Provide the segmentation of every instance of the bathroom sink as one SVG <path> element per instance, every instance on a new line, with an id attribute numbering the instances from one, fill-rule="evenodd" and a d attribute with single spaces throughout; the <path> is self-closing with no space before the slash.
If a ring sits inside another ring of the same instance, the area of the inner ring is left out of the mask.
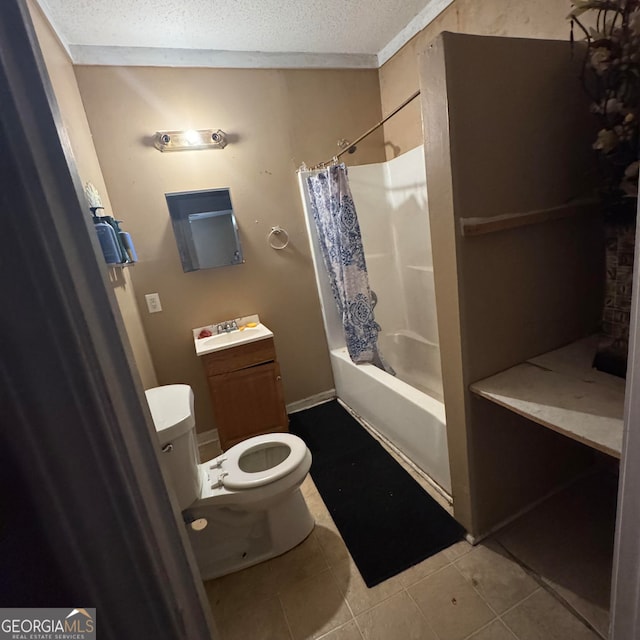
<path id="1" fill-rule="evenodd" d="M 205 338 L 197 338 L 196 330 L 194 330 L 194 339 L 196 354 L 200 356 L 217 351 L 260 340 L 272 337 L 273 333 L 264 325 L 258 322 L 255 327 L 246 327 L 243 329 L 235 329 L 229 332 L 217 333 Z M 213 330 L 216 330 L 212 324 Z M 200 329 L 206 329 L 206 327 Z"/>

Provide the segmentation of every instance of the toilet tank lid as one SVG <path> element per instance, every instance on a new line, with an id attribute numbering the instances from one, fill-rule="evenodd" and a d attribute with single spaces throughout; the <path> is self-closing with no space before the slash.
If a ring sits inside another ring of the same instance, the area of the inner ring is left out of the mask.
<path id="1" fill-rule="evenodd" d="M 193 392 L 189 385 L 181 384 L 173 384 L 147 389 L 145 393 L 155 427 L 162 445 L 186 433 L 195 426 Z"/>

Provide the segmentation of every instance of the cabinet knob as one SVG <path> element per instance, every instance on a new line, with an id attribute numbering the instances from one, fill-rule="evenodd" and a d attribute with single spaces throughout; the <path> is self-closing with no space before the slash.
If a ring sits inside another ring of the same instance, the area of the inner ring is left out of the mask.
<path id="1" fill-rule="evenodd" d="M 276 380 L 279 381 L 283 378 L 279 375 L 277 377 L 276 375 Z"/>

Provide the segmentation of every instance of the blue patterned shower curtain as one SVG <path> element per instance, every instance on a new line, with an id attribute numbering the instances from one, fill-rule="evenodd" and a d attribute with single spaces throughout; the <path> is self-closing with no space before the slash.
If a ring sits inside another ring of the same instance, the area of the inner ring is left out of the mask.
<path id="1" fill-rule="evenodd" d="M 346 165 L 338 164 L 327 168 L 316 174 L 307 177 L 306 183 L 313 217 L 318 231 L 319 242 L 333 293 L 343 324 L 348 352 L 354 363 L 371 363 L 393 374 L 393 370 L 385 363 L 379 352 L 377 341 L 380 326 L 375 322 L 373 310 L 374 304 L 369 285 L 360 229 L 348 181 Z"/>

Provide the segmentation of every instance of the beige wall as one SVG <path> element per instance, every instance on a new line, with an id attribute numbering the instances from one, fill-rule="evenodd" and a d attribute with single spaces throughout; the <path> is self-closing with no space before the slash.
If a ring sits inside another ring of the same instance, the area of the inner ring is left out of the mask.
<path id="1" fill-rule="evenodd" d="M 445 77 L 420 76 L 419 58 L 440 31 L 567 40 L 567 5 L 553 0 L 458 0 L 378 71 L 168 69 L 77 67 L 76 77 L 116 214 L 133 234 L 141 260 L 133 272 L 139 308 L 145 310 L 144 293 L 159 292 L 164 311 L 150 316 L 143 310 L 142 319 L 160 383 L 186 382 L 195 389 L 199 431 L 213 426 L 206 383 L 191 341 L 192 327 L 257 311 L 275 333 L 288 403 L 308 397 L 333 386 L 294 169 L 303 161 L 311 164 L 333 156 L 338 138 L 352 139 L 420 87 L 424 94 L 386 124 L 383 135 L 370 136 L 347 161 L 362 163 L 399 155 L 423 142 L 421 106 L 429 93 L 444 106 Z M 432 216 L 441 326 L 447 326 L 442 368 L 449 387 L 447 409 L 457 517 L 474 533 L 482 531 L 540 492 L 541 486 L 532 476 L 545 450 L 551 480 L 580 466 L 582 452 L 558 437 L 468 396 L 468 383 L 576 336 L 594 325 L 596 303 L 584 289 L 571 289 L 570 281 L 584 283 L 594 265 L 583 257 L 597 242 L 594 226 L 564 221 L 551 245 L 554 269 L 574 268 L 563 282 L 545 292 L 546 282 L 555 278 L 538 258 L 548 249 L 548 229 L 470 242 L 456 246 L 456 219 L 463 215 L 492 215 L 499 211 L 551 206 L 573 195 L 580 180 L 556 165 L 554 188 L 536 189 L 532 183 L 519 183 L 526 197 L 511 189 L 507 200 L 496 205 L 491 196 L 506 179 L 497 172 L 515 165 L 506 154 L 487 163 L 476 145 L 466 166 L 455 166 L 467 187 L 456 186 L 456 197 L 472 205 L 481 195 L 482 207 L 470 214 L 466 204 L 453 215 Z M 246 259 L 245 265 L 185 274 L 181 269 L 163 194 L 167 192 L 230 186 Z M 150 145 L 154 130 L 221 127 L 233 141 L 225 150 L 161 154 Z M 434 161 L 436 152 L 450 152 L 441 127 L 429 141 L 430 194 L 453 200 L 452 166 Z M 59 62 L 58 93 L 73 104 L 64 108 L 71 129 L 86 118 L 78 101 L 68 60 L 56 42 L 47 64 Z M 278 253 L 268 247 L 265 237 L 273 224 L 287 228 L 291 238 L 290 248 Z M 522 466 L 512 452 L 521 446 L 535 452 L 528 473 L 520 474 L 505 493 L 504 480 Z M 551 331 L 532 320 L 558 303 L 568 313 Z M 460 68 L 461 87 L 474 85 L 487 64 L 480 50 L 473 75 Z M 491 334 L 506 324 L 525 327 L 526 332 L 496 343 Z M 493 170 L 474 179 L 480 191 L 472 192 L 476 162 Z M 465 115 L 471 136 L 477 128 L 472 110 Z M 525 151 L 543 151 L 534 135 Z M 90 178 L 106 196 L 102 179 L 86 171 Z M 500 279 L 518 265 L 506 286 Z"/>
<path id="2" fill-rule="evenodd" d="M 108 193 L 103 177 L 75 77 L 73 67 L 66 52 L 60 43 L 40 9 L 33 0 L 28 0 L 28 5 L 65 128 L 67 133 L 82 183 L 92 182 L 100 193 L 107 213 L 112 211 Z M 156 386 L 156 376 L 139 315 L 129 271 L 125 269 L 109 269 L 109 277 L 122 317 L 134 358 L 144 387 Z"/>
<path id="3" fill-rule="evenodd" d="M 460 230 L 460 218 L 479 218 L 550 209 L 590 194 L 594 169 L 590 146 L 593 134 L 587 101 L 577 81 L 579 59 L 572 61 L 563 42 L 481 37 L 446 33 L 436 39 L 422 57 L 421 76 L 431 231 L 455 515 L 475 536 L 485 532 L 564 481 L 590 461 L 590 451 L 471 395 L 468 385 L 518 363 L 594 332 L 599 322 L 603 288 L 602 224 L 593 207 L 583 207 L 579 216 L 477 236 L 463 236 Z"/>
<path id="4" fill-rule="evenodd" d="M 383 114 L 388 113 L 419 88 L 418 56 L 440 32 L 446 31 L 482 35 L 491 35 L 530 38 L 557 39 L 568 41 L 570 26 L 566 18 L 570 8 L 569 0 L 455 0 L 441 15 L 417 35 L 386 63 L 379 70 L 382 110 Z M 386 123 L 384 128 L 387 158 L 394 157 L 422 143 L 422 126 L 419 101 L 416 100 L 399 114 Z"/>
<path id="5" fill-rule="evenodd" d="M 160 384 L 185 382 L 194 388 L 199 431 L 214 427 L 205 377 L 193 345 L 191 328 L 256 312 L 274 334 L 288 404 L 331 389 L 333 383 L 295 170 L 302 162 L 317 163 L 335 155 L 339 138 L 354 138 L 381 117 L 377 71 L 176 69 L 158 68 L 76 67 L 76 75 L 114 208 L 134 238 L 140 259 L 132 274 L 146 332 Z M 164 193 L 230 187 L 246 264 L 186 273 L 182 272 Z M 149 140 L 157 129 L 220 128 L 229 135 L 230 143 L 224 150 L 159 153 Z M 357 154 L 346 158 L 352 162 L 369 162 L 383 159 L 382 132 L 359 145 Z M 290 245 L 282 252 L 270 248 L 265 237 L 275 224 L 288 230 Z M 145 311 L 144 294 L 158 291 L 164 311 L 151 315 Z"/>

